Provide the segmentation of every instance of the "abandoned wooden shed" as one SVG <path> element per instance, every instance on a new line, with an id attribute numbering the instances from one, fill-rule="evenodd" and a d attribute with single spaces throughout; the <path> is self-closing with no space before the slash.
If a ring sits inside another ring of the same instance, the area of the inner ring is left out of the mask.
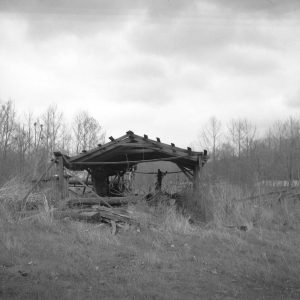
<path id="1" fill-rule="evenodd" d="M 208 159 L 207 151 L 199 152 L 193 151 L 188 147 L 185 149 L 176 147 L 174 143 L 168 144 L 162 143 L 158 137 L 156 140 L 149 139 L 147 135 L 140 136 L 129 130 L 126 134 L 116 139 L 110 136 L 110 142 L 106 143 L 88 151 L 84 150 L 78 155 L 70 157 L 59 152 L 55 152 L 54 154 L 61 170 L 65 167 L 68 169 L 76 171 L 81 170 L 86 170 L 91 175 L 93 184 L 98 195 L 106 197 L 109 193 L 109 178 L 112 176 L 120 176 L 130 170 L 135 166 L 140 163 L 159 161 L 167 161 L 175 163 L 179 168 L 194 184 L 194 189 L 199 189 L 200 171 Z"/>

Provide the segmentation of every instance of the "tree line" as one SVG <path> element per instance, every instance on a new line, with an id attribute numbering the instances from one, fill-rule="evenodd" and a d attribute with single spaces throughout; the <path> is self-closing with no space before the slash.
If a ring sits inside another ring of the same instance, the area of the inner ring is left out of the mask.
<path id="1" fill-rule="evenodd" d="M 207 165 L 208 174 L 212 180 L 223 180 L 242 185 L 245 184 L 253 184 L 258 182 L 283 181 L 288 184 L 291 185 L 300 179 L 300 121 L 296 118 L 290 117 L 282 121 L 276 121 L 263 132 L 258 133 L 257 127 L 253 123 L 246 119 L 234 119 L 225 125 L 215 117 L 212 117 L 203 128 L 198 138 L 198 145 L 209 150 L 210 154 L 210 161 Z"/>
<path id="2" fill-rule="evenodd" d="M 0 102 L 0 184 L 15 176 L 35 176 L 46 167 L 48 163 L 53 156 L 53 151 L 60 150 L 67 154 L 72 155 L 80 153 L 82 150 L 96 147 L 98 143 L 104 143 L 105 139 L 105 132 L 99 122 L 86 111 L 82 111 L 75 115 L 71 124 L 67 124 L 64 118 L 63 113 L 59 111 L 56 105 L 51 105 L 39 116 L 35 116 L 31 113 L 21 116 L 17 114 L 13 101 Z"/>
<path id="3" fill-rule="evenodd" d="M 212 117 L 202 129 L 198 137 L 197 145 L 208 150 L 211 158 L 206 166 L 208 177 L 213 181 L 220 180 L 238 184 L 251 184 L 263 181 L 284 181 L 290 184 L 300 179 L 300 120 L 292 117 L 282 121 L 276 121 L 263 132 L 259 132 L 254 124 L 246 119 L 234 119 L 224 125 L 216 117 Z M 15 176 L 25 176 L 35 177 L 46 168 L 47 164 L 53 156 L 53 151 L 59 150 L 69 155 L 73 155 L 97 146 L 97 144 L 105 142 L 105 131 L 97 120 L 86 111 L 82 111 L 75 115 L 70 124 L 65 121 L 63 113 L 59 111 L 56 105 L 51 105 L 39 116 L 35 116 L 31 113 L 21 116 L 16 111 L 13 101 L 0 102 L 0 184 Z"/>

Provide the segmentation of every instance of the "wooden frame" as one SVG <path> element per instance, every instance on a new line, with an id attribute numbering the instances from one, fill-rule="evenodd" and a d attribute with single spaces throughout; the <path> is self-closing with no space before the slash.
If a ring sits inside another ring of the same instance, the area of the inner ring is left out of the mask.
<path id="1" fill-rule="evenodd" d="M 169 161 L 175 163 L 186 176 L 189 180 L 193 181 L 194 187 L 194 191 L 198 193 L 200 186 L 200 171 L 208 159 L 207 151 L 201 152 L 192 151 L 190 147 L 186 149 L 176 147 L 174 143 L 168 144 L 161 142 L 159 138 L 156 140 L 149 139 L 148 135 L 140 136 L 135 134 L 130 130 L 124 135 L 115 139 L 111 137 L 111 141 L 103 145 L 99 145 L 95 148 L 75 156 L 69 157 L 59 152 L 54 152 L 59 164 L 59 178 L 63 178 L 63 169 L 64 166 L 71 170 L 88 170 L 92 175 L 94 184 L 99 187 L 102 183 L 106 185 L 104 176 L 98 176 L 94 175 L 101 172 L 107 176 L 111 176 L 125 171 L 135 165 L 142 162 L 165 161 Z M 61 198 L 65 197 L 63 190 L 63 179 L 59 181 L 61 191 Z"/>

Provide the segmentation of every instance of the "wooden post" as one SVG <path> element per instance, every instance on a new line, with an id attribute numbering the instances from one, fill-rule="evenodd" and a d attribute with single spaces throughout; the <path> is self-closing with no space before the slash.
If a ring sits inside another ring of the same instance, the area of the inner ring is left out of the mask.
<path id="1" fill-rule="evenodd" d="M 199 161 L 200 159 L 198 155 L 196 166 L 195 164 L 195 167 L 193 173 L 193 191 L 195 196 L 198 196 L 199 194 L 200 184 L 199 180 L 200 174 L 199 176 L 200 170 L 200 166 Z"/>
<path id="2" fill-rule="evenodd" d="M 206 198 L 204 194 L 205 192 L 201 183 L 202 175 L 201 177 L 203 167 L 202 164 L 202 158 L 199 154 L 198 156 L 197 163 L 194 169 L 193 176 L 193 187 L 194 197 L 200 201 L 200 206 L 204 221 L 205 222 L 207 217 L 206 206 Z"/>
<path id="3" fill-rule="evenodd" d="M 58 158 L 58 166 L 59 184 L 59 195 L 61 200 L 63 200 L 65 197 L 65 184 L 64 171 L 63 158 L 64 157 L 60 156 Z"/>
<path id="4" fill-rule="evenodd" d="M 92 172 L 92 176 L 93 182 L 96 192 L 99 196 L 108 196 L 109 192 L 109 187 L 108 176 L 105 170 L 103 169 L 99 170 L 93 170 Z"/>

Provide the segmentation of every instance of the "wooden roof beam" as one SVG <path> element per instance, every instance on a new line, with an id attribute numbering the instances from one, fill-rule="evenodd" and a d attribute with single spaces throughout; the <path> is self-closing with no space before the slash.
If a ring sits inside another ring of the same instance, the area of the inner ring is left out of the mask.
<path id="1" fill-rule="evenodd" d="M 129 136 L 135 135 L 134 134 L 134 132 L 130 130 L 125 133 Z"/>

